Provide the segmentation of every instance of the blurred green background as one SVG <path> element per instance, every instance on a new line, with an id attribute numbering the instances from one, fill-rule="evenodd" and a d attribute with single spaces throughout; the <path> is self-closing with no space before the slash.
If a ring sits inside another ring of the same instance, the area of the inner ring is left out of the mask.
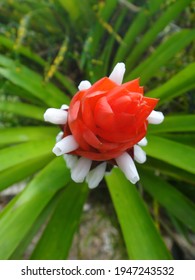
<path id="1" fill-rule="evenodd" d="M 168 259 L 194 259 L 195 255 L 195 114 L 195 2 L 191 0 L 150 0 L 146 1 L 110 0 L 97 1 L 93 0 L 38 0 L 1 0 L 0 5 L 0 191 L 0 259 Z M 56 158 L 51 151 L 59 128 L 43 123 L 43 113 L 49 107 L 59 107 L 70 100 L 77 91 L 77 87 L 81 80 L 87 79 L 93 82 L 104 76 L 109 75 L 116 63 L 123 61 L 126 65 L 125 81 L 139 77 L 147 96 L 161 98 L 157 108 L 165 114 L 164 124 L 149 127 L 147 136 L 149 143 L 145 149 L 149 158 L 144 165 L 137 165 L 141 180 L 135 187 L 126 180 L 119 170 L 115 169 L 106 178 L 97 189 L 89 191 L 85 184 L 76 184 L 71 181 L 69 172 L 62 158 Z"/>

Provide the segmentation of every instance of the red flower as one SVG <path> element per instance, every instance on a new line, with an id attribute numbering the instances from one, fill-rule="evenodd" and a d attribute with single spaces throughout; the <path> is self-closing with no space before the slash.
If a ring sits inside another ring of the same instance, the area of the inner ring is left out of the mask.
<path id="1" fill-rule="evenodd" d="M 122 63 L 118 63 L 109 77 L 105 77 L 98 81 L 92 85 L 87 81 L 80 82 L 79 89 L 71 101 L 70 106 L 64 105 L 59 109 L 49 108 L 44 115 L 45 120 L 60 125 L 63 131 L 57 136 L 57 142 L 52 151 L 58 156 L 63 154 L 67 165 L 71 170 L 71 176 L 74 181 L 79 182 L 86 180 L 90 188 L 96 187 L 102 179 L 106 170 L 107 162 L 117 165 L 124 173 L 127 178 L 133 183 L 137 182 L 139 178 L 133 159 L 139 163 L 144 163 L 146 159 L 146 153 L 139 147 L 147 144 L 145 137 L 147 130 L 148 123 L 158 124 L 162 122 L 164 118 L 163 114 L 153 110 L 159 100 L 143 96 L 143 87 L 139 87 L 139 78 L 122 85 L 122 81 L 126 66 Z M 91 163 L 96 160 L 96 165 Z"/>
<path id="2" fill-rule="evenodd" d="M 68 115 L 68 122 L 64 129 L 64 137 L 71 133 L 79 145 L 79 148 L 73 153 L 96 161 L 109 160 L 119 156 L 125 151 L 130 149 L 146 135 L 147 127 L 148 123 L 147 118 L 155 107 L 158 101 L 157 99 L 145 97 L 143 95 L 143 87 L 139 87 L 139 79 L 134 80 L 121 85 L 117 84 L 105 76 L 88 89 L 79 91 L 73 98 L 70 104 Z"/>

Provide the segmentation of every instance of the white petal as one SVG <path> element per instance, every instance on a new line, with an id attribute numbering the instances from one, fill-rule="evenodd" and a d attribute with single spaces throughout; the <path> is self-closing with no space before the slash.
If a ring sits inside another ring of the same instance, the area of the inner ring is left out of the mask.
<path id="1" fill-rule="evenodd" d="M 60 142 L 58 141 L 62 140 L 63 134 L 64 134 L 63 131 L 62 131 L 58 133 L 56 137 L 56 142 Z"/>
<path id="2" fill-rule="evenodd" d="M 99 184 L 103 178 L 106 170 L 106 162 L 104 162 L 100 164 L 99 165 L 89 172 L 86 178 L 86 182 L 87 182 L 90 189 L 96 188 Z"/>
<path id="3" fill-rule="evenodd" d="M 146 160 L 146 154 L 142 149 L 142 148 L 137 145 L 134 145 L 134 160 L 135 160 L 139 163 L 144 163 Z"/>
<path id="4" fill-rule="evenodd" d="M 70 169 L 74 168 L 78 160 L 78 157 L 76 155 L 64 154 L 63 157 L 65 161 L 68 168 Z"/>
<path id="5" fill-rule="evenodd" d="M 137 144 L 141 146 L 145 146 L 149 143 L 148 142 L 146 138 L 145 136 L 144 138 L 137 143 Z"/>
<path id="6" fill-rule="evenodd" d="M 126 69 L 125 68 L 125 64 L 123 63 L 117 63 L 109 77 L 109 79 L 120 85 L 121 85 L 123 80 L 124 74 Z"/>
<path id="7" fill-rule="evenodd" d="M 89 81 L 85 80 L 83 81 L 81 81 L 78 87 L 78 88 L 81 92 L 81 90 L 86 90 L 90 88 L 91 87 L 91 83 Z"/>
<path id="8" fill-rule="evenodd" d="M 67 120 L 67 115 L 69 114 L 65 111 L 60 109 L 50 108 L 49 109 L 48 108 L 44 114 L 44 120 L 54 124 L 66 124 Z"/>
<path id="9" fill-rule="evenodd" d="M 81 182 L 83 182 L 89 171 L 91 167 L 92 161 L 89 159 L 82 157 L 77 161 L 77 162 L 73 168 L 72 168 L 71 172 L 71 176 L 72 180 L 78 183 Z"/>
<path id="10" fill-rule="evenodd" d="M 148 118 L 147 119 L 149 123 L 154 124 L 159 124 L 163 122 L 164 118 L 164 116 L 162 112 L 157 111 L 153 110 L 150 114 Z"/>
<path id="11" fill-rule="evenodd" d="M 129 181 L 134 184 L 140 179 L 136 168 L 133 160 L 130 155 L 126 152 L 123 153 L 123 154 L 115 159 L 119 167 L 123 172 Z"/>
<path id="12" fill-rule="evenodd" d="M 69 109 L 69 106 L 65 104 L 63 104 L 60 109 L 65 110 Z"/>
<path id="13" fill-rule="evenodd" d="M 53 151 L 54 154 L 56 154 L 56 156 L 59 156 L 63 154 L 68 153 L 77 149 L 79 146 L 78 144 L 72 135 L 70 135 L 57 142 L 52 151 Z"/>

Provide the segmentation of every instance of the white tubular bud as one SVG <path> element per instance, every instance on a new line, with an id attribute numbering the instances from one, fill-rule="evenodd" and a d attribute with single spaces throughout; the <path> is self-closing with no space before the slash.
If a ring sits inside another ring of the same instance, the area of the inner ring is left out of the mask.
<path id="1" fill-rule="evenodd" d="M 63 157 L 65 161 L 68 168 L 70 169 L 74 168 L 78 160 L 78 157 L 75 155 L 68 154 L 64 154 Z"/>
<path id="2" fill-rule="evenodd" d="M 100 164 L 99 165 L 89 172 L 86 178 L 86 182 L 87 182 L 90 189 L 93 189 L 97 187 L 103 178 L 106 170 L 106 162 L 104 162 Z"/>
<path id="3" fill-rule="evenodd" d="M 83 81 L 81 81 L 78 87 L 78 88 L 81 92 L 81 90 L 86 90 L 90 88 L 91 87 L 91 83 L 89 81 L 85 80 Z"/>
<path id="4" fill-rule="evenodd" d="M 68 113 L 65 111 L 60 109 L 50 108 L 49 109 L 48 108 L 44 114 L 44 120 L 51 123 L 56 124 L 66 124 L 67 120 Z"/>
<path id="5" fill-rule="evenodd" d="M 65 110 L 69 109 L 69 106 L 65 104 L 63 104 L 60 109 Z"/>
<path id="6" fill-rule="evenodd" d="M 150 114 L 147 119 L 150 124 L 159 124 L 163 122 L 164 118 L 164 116 L 162 112 L 153 110 Z"/>
<path id="7" fill-rule="evenodd" d="M 119 168 L 122 170 L 126 177 L 131 183 L 135 184 L 140 179 L 136 168 L 133 160 L 130 155 L 126 152 L 125 151 L 122 155 L 116 158 L 115 159 L 117 163 Z"/>
<path id="8" fill-rule="evenodd" d="M 78 144 L 72 135 L 70 135 L 57 142 L 52 151 L 53 151 L 54 154 L 56 154 L 56 156 L 60 156 L 60 155 L 71 152 L 77 149 L 79 146 Z"/>
<path id="9" fill-rule="evenodd" d="M 142 148 L 137 145 L 134 145 L 134 157 L 135 161 L 137 161 L 139 163 L 144 163 L 146 160 L 146 154 L 142 149 Z"/>
<path id="10" fill-rule="evenodd" d="M 64 134 L 63 131 L 62 131 L 58 133 L 56 137 L 56 142 L 60 142 L 58 141 L 62 140 L 63 134 Z"/>
<path id="11" fill-rule="evenodd" d="M 126 69 L 125 68 L 125 64 L 121 62 L 122 63 L 117 63 L 109 77 L 109 79 L 118 84 L 121 85 L 123 80 L 124 74 Z"/>
<path id="12" fill-rule="evenodd" d="M 144 138 L 137 143 L 137 144 L 141 146 L 145 146 L 149 143 L 148 142 L 146 138 L 145 136 Z"/>
<path id="13" fill-rule="evenodd" d="M 79 183 L 83 182 L 89 171 L 91 167 L 92 161 L 89 159 L 82 157 L 77 161 L 77 162 L 73 168 L 71 170 L 71 176 L 72 180 L 78 183 Z"/>

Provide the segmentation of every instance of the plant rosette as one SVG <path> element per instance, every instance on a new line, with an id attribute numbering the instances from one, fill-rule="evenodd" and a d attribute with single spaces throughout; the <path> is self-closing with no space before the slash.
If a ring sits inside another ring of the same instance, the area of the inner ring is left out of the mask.
<path id="1" fill-rule="evenodd" d="M 79 91 L 73 97 L 69 105 L 62 105 L 60 109 L 51 108 L 47 109 L 44 115 L 44 120 L 54 124 L 60 125 L 62 131 L 56 136 L 56 143 L 53 149 L 53 153 L 57 156 L 63 155 L 67 165 L 71 172 L 71 178 L 76 182 L 83 182 L 85 179 L 91 189 L 97 187 L 103 178 L 108 166 L 109 165 L 118 166 L 123 172 L 129 181 L 134 184 L 139 181 L 139 176 L 134 161 L 143 164 L 146 160 L 146 154 L 141 147 L 148 144 L 146 137 L 148 123 L 155 124 L 160 124 L 164 119 L 162 112 L 153 110 L 158 102 L 158 99 L 143 96 L 143 88 L 139 84 L 139 78 L 122 84 L 122 82 L 125 71 L 125 67 L 124 63 L 117 63 L 109 77 L 104 77 L 92 85 L 89 81 L 82 81 L 78 87 Z"/>

